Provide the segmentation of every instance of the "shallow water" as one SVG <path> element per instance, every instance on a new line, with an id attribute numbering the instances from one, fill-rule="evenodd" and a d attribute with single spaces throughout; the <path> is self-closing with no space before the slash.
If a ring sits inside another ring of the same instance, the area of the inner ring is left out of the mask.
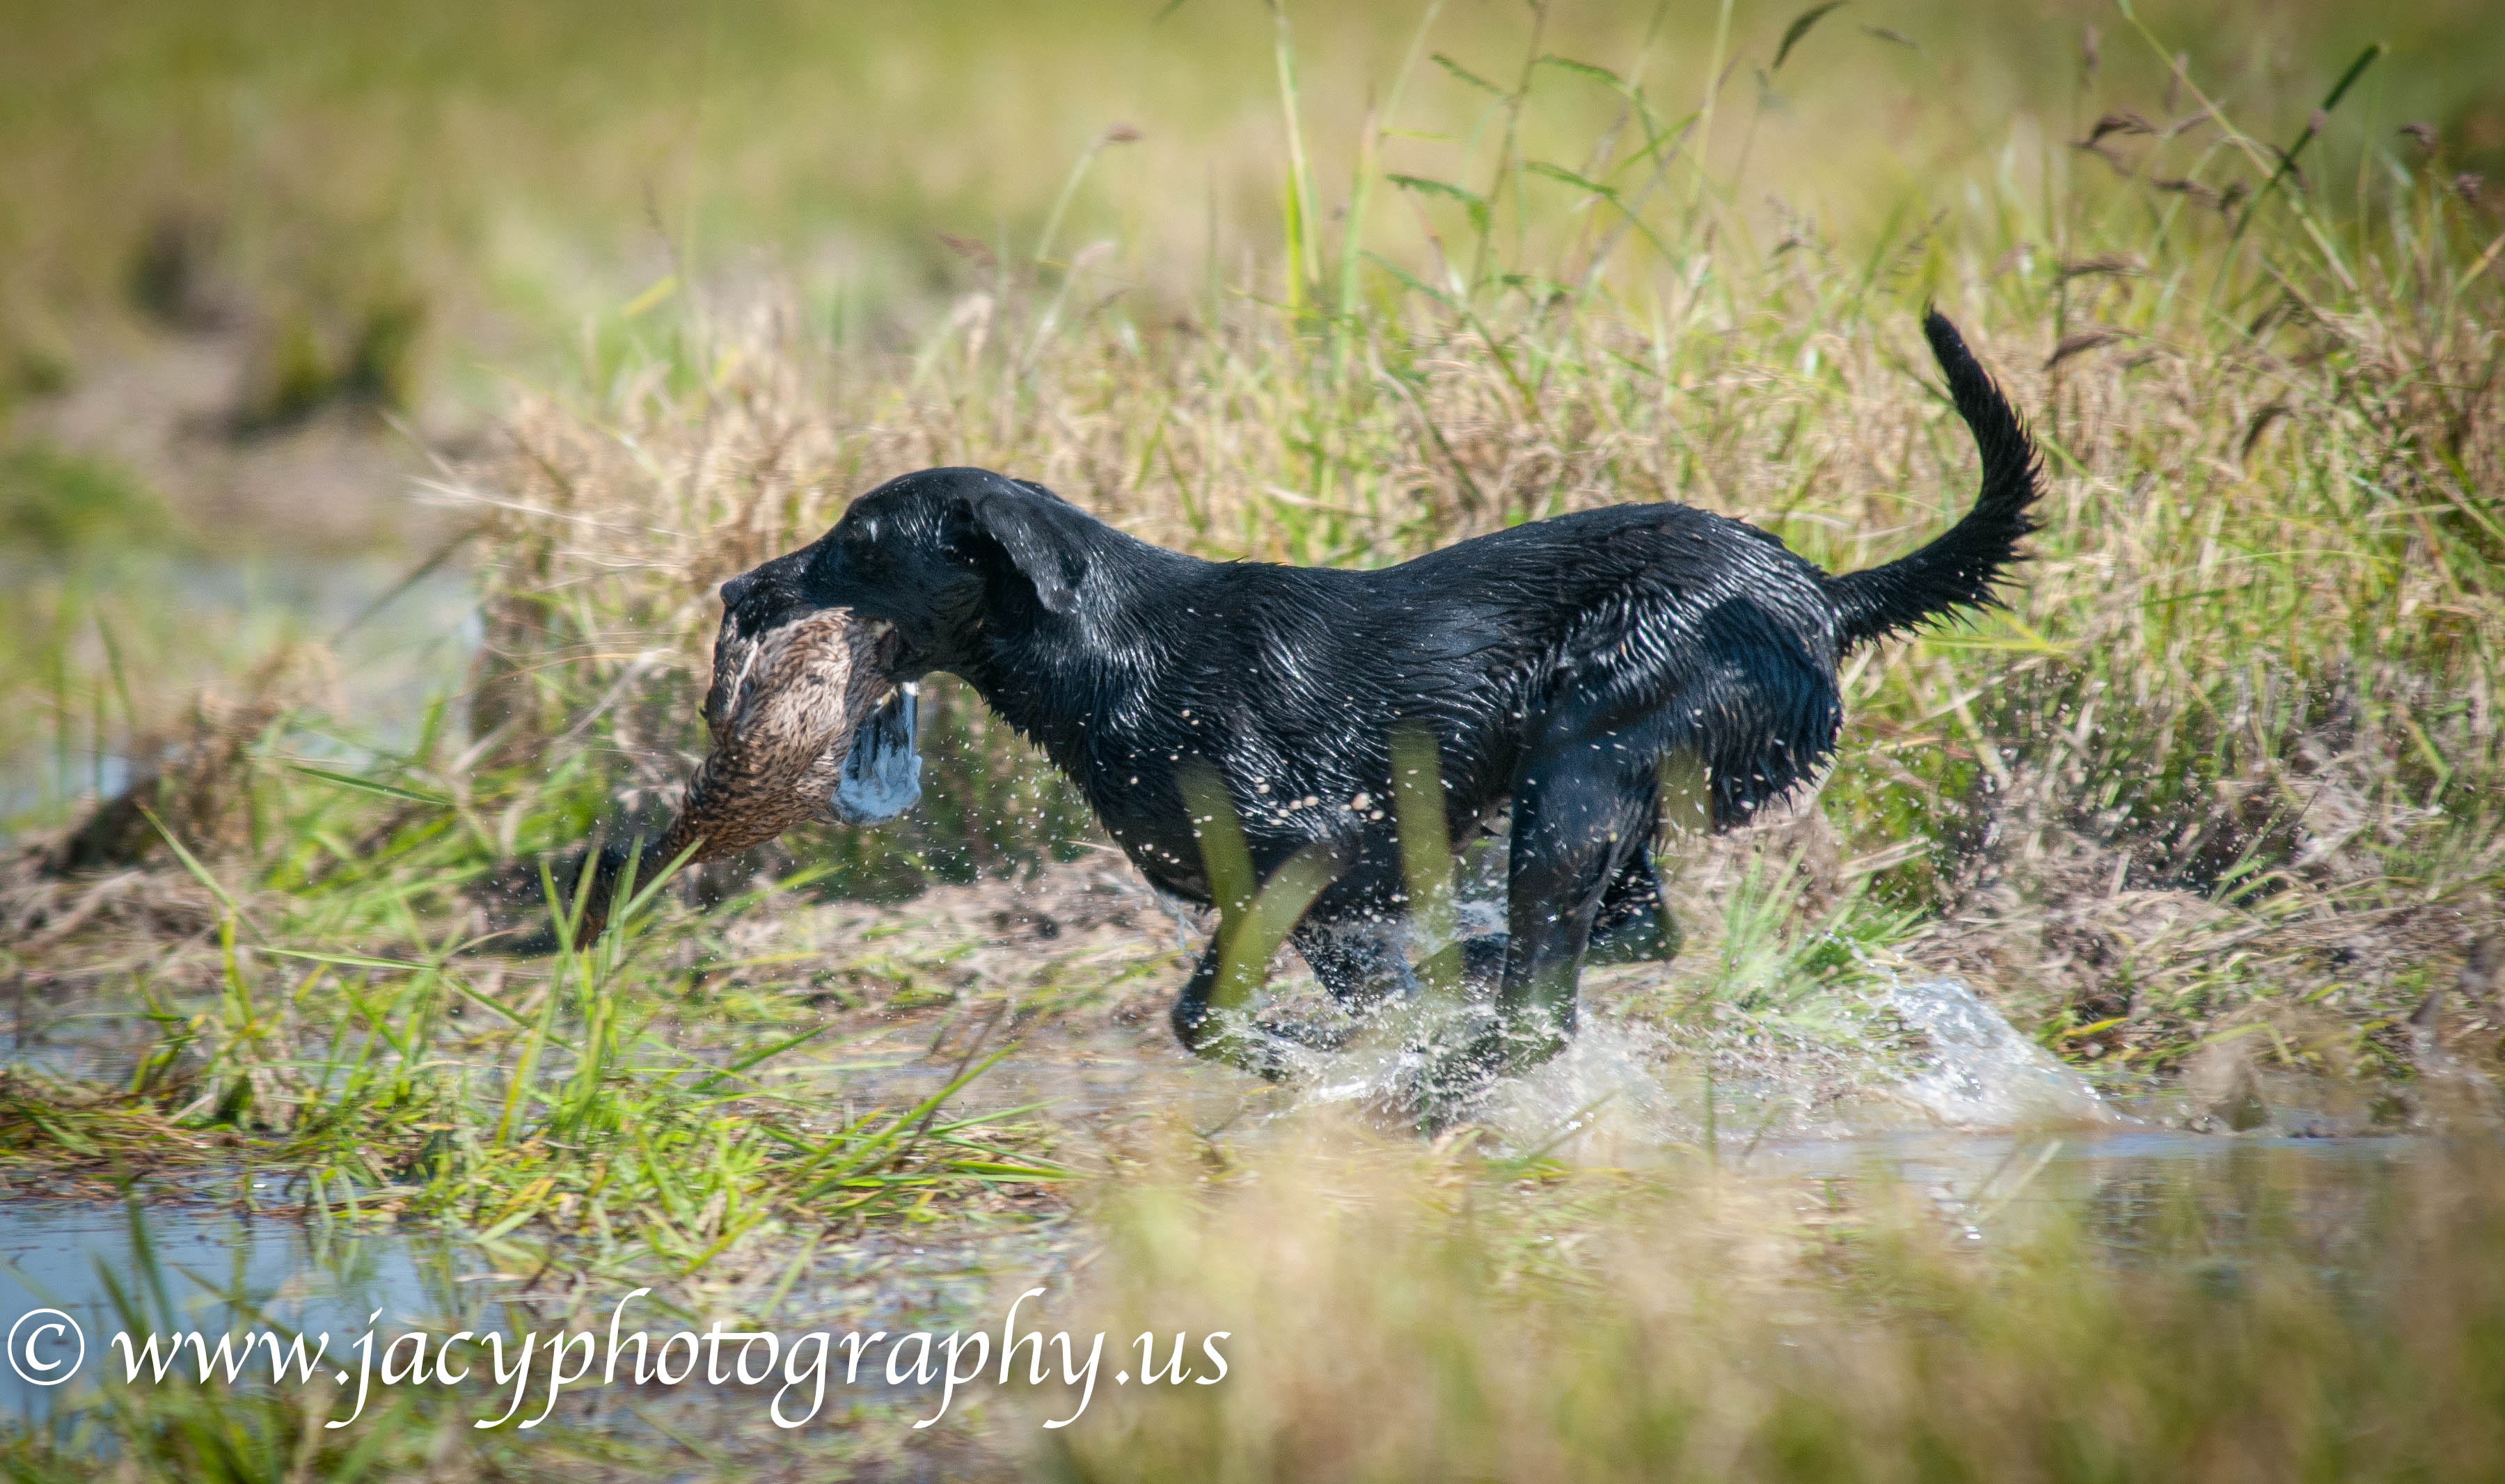
<path id="1" fill-rule="evenodd" d="M 20 1199 L 0 1203 L 0 1318 L 13 1323 L 29 1310 L 52 1307 L 69 1315 L 88 1338 L 87 1376 L 98 1374 L 108 1337 L 117 1331 L 194 1330 L 214 1334 L 276 1325 L 343 1335 L 365 1330 L 370 1311 L 382 1309 L 385 1323 L 425 1323 L 467 1307 L 460 1280 L 489 1269 L 478 1253 L 436 1236 L 320 1237 L 298 1222 L 185 1208 L 129 1209 L 107 1205 Z M 57 1392 L 29 1385 L 14 1368 L 0 1364 L 0 1416 L 45 1415 Z"/>
<path id="2" fill-rule="evenodd" d="M 1863 1139 L 1774 1142 L 1730 1157 L 1746 1174 L 1794 1178 L 1817 1186 L 1891 1183 L 1924 1199 L 1967 1242 L 1984 1249 L 2056 1222 L 2074 1220 L 2098 1257 L 2123 1267 L 2148 1260 L 2232 1260 L 2262 1253 L 2294 1251 L 2320 1264 L 2346 1270 L 2364 1265 L 2398 1175 L 2429 1154 L 2428 1141 L 2416 1137 L 2308 1138 L 2208 1134 L 2158 1128 L 2102 1128 L 2040 1134 L 1911 1133 Z"/>
<path id="3" fill-rule="evenodd" d="M 296 1222 L 192 1205 L 130 1207 L 40 1200 L 0 1201 L 0 1329 L 37 1309 L 58 1310 L 75 1322 L 84 1337 L 85 1359 L 74 1381 L 56 1389 L 30 1385 L 12 1364 L 0 1363 L 0 1422 L 41 1420 L 58 1405 L 87 1405 L 100 1382 L 120 1386 L 123 1358 L 111 1336 L 198 1332 L 211 1337 L 275 1328 L 329 1337 L 328 1358 L 346 1360 L 356 1337 L 374 1332 L 377 1346 L 410 1329 L 440 1338 L 454 1331 L 602 1330 L 614 1311 L 658 1337 L 687 1327 L 702 1332 L 712 1319 L 627 1296 L 635 1283 L 535 1276 L 537 1263 L 498 1254 L 445 1234 L 407 1230 L 360 1235 L 320 1233 Z M 995 1321 L 994 1302 L 1005 1281 L 1063 1290 L 1083 1239 L 1056 1219 L 987 1230 L 946 1228 L 881 1231 L 822 1249 L 770 1316 L 754 1313 L 759 1295 L 750 1291 L 724 1312 L 785 1331 L 945 1329 Z M 641 1427 L 654 1409 L 711 1408 L 735 1398 L 745 1420 L 756 1396 L 702 1384 L 700 1373 L 685 1386 L 653 1392 L 589 1390 L 569 1399 L 570 1416 Z M 911 1383 L 890 1388 L 865 1371 L 854 1395 L 911 1399 L 930 1390 Z M 265 1354 L 245 1384 L 267 1384 Z"/>
<path id="4" fill-rule="evenodd" d="M 2318 1272 L 2365 1273 L 2401 1176 L 2433 1148 L 2425 1139 L 2200 1134 L 2139 1121 L 2111 1108 L 1960 987 L 1931 987 L 1905 1019 L 1932 1014 L 1923 1056 L 1888 1064 L 1853 1109 L 1816 1117 L 1817 1090 L 1769 1078 L 1747 1086 L 1682 1078 L 1653 1036 L 1597 1019 L 1556 1063 L 1505 1085 L 1483 1113 L 1500 1152 L 1545 1151 L 1573 1163 L 1698 1170 L 1699 1156 L 1782 1193 L 1808 1219 L 1890 1194 L 1925 1203 L 1946 1240 L 1990 1254 L 2039 1231 L 2076 1232 L 2080 1259 L 2123 1272 L 2194 1263 L 2204 1282 L 2236 1283 L 2245 1258 L 2291 1254 Z M 89 1337 L 81 1384 L 46 1391 L 0 1368 L 0 1420 L 33 1421 L 93 1404 L 111 1334 L 129 1327 L 219 1334 L 279 1325 L 331 1335 L 335 1354 L 376 1322 L 381 1330 L 598 1328 L 629 1284 L 534 1279 L 537 1263 L 420 1231 L 335 1236 L 197 1201 L 140 1209 L 0 1198 L 0 1324 L 39 1307 L 65 1310 Z M 786 1332 L 993 1325 L 1004 1295 L 1041 1285 L 1062 1296 L 1099 1237 L 1073 1218 L 978 1230 L 952 1224 L 886 1231 L 820 1252 L 759 1324 Z M 1051 1097 L 1063 1127 L 1182 1118 L 1210 1138 L 1257 1144 L 1292 1135 L 1316 1105 L 1375 1095 L 1396 1052 L 1336 1059 L 1337 1078 L 1298 1095 L 1186 1059 L 1170 1045 L 1161 1022 L 1123 1029 L 1093 1015 L 1056 1043 L 1028 1045 L 985 1078 L 984 1106 Z M 588 1390 L 568 1399 L 564 1421 L 664 1446 L 671 1435 L 754 1422 L 759 1399 L 695 1384 L 668 1391 Z M 928 1021 L 904 1025 L 816 1069 L 829 1088 L 885 1103 L 947 1078 L 956 1056 L 935 1056 Z M 930 1408 L 928 1389 L 864 1380 L 848 1404 Z M 721 1290 L 725 1314 L 749 1309 L 772 1283 L 750 1275 Z M 707 1318 L 654 1313 L 653 1331 L 703 1327 Z M 2008 1120 L 1996 1128 L 1957 1126 L 1981 1108 Z M 492 1396 L 471 1410 L 495 1416 Z"/>
<path id="5" fill-rule="evenodd" d="M 472 579 L 453 566 L 416 574 L 408 561 L 363 558 L 286 561 L 178 559 L 117 579 L 159 590 L 173 611 L 201 615 L 194 643 L 216 643 L 216 654 L 231 657 L 231 673 L 199 675 L 198 680 L 232 689 L 237 676 L 289 640 L 314 640 L 326 646 L 332 661 L 321 683 L 328 711 L 364 740 L 389 748 L 414 738 L 428 699 L 456 686 L 480 639 Z M 123 720 L 116 712 L 103 744 L 83 721 L 75 732 L 11 755 L 0 755 L 0 844 L 25 827 L 57 823 L 83 797 L 107 796 L 126 787 L 132 770 Z M 102 653 L 79 658 L 93 679 L 106 671 Z M 339 750 L 299 734 L 292 743 L 319 753 Z"/>
<path id="6" fill-rule="evenodd" d="M 2193 1135 L 2108 1104 L 2079 1073 L 2046 1054 L 1969 989 L 1944 978 L 1885 982 L 1824 1050 L 1789 1061 L 1734 1043 L 1673 1043 L 1643 1023 L 1595 1012 L 1564 1054 L 1469 1111 L 1496 1135 L 1484 1148 L 1513 1155 L 1540 1151 L 1573 1164 L 1674 1169 L 1702 1155 L 1745 1176 L 1791 1184 L 1805 1209 L 1861 1189 L 1901 1188 L 1933 1205 L 1949 1236 L 1990 1253 L 2036 1222 L 2077 1218 L 2089 1258 L 2118 1266 L 2291 1248 L 2336 1271 L 2356 1271 L 2396 1175 L 2424 1151 L 2418 1140 Z M 141 1217 L 179 1326 L 214 1333 L 276 1321 L 345 1338 L 381 1309 L 384 1327 L 530 1326 L 583 1301 L 601 1315 L 628 1286 L 535 1295 L 528 1273 L 500 1275 L 491 1254 L 442 1237 L 401 1233 L 327 1239 L 295 1224 L 194 1204 L 153 1207 Z M 1214 1141 L 1286 1139 L 1316 1107 L 1382 1105 L 1415 1073 L 1399 1042 L 1319 1060 L 1309 1086 L 1281 1090 L 1186 1057 L 1173 1043 L 1158 995 L 1151 1012 L 1119 1018 L 1093 1008 L 1042 1016 L 1018 1050 L 950 1105 L 958 1114 L 1042 1101 L 1081 1164 L 1086 1129 L 1182 1122 Z M 1041 1223 L 1005 1234 L 884 1235 L 819 1254 L 767 1322 L 794 1329 L 937 1324 L 994 1307 L 1001 1293 L 1043 1283 L 1060 1292 L 1091 1237 L 1076 1223 Z M 125 1210 L 0 1199 L 0 1324 L 39 1305 L 65 1309 L 94 1337 L 125 1326 L 108 1278 L 129 1285 L 148 1264 Z M 838 1107 L 910 1106 L 1013 1034 L 986 999 L 954 1008 L 859 1021 L 773 1071 Z M 0 1004 L 1 1059 L 100 1081 L 127 1078 L 133 1023 L 23 994 L 14 1029 Z M 0 1416 L 41 1417 L 79 1389 L 45 1393 L 0 1371 Z M 703 1387 L 640 1403 L 708 1406 Z M 615 1425 L 641 1427 L 627 1405 Z"/>
<path id="7" fill-rule="evenodd" d="M 2128 1129 L 2142 1122 L 2107 1101 L 2085 1077 L 2027 1038 L 1974 991 L 1952 978 L 1886 978 L 1878 991 L 1836 1002 L 1823 1042 L 1778 1046 L 1748 1030 L 1709 1025 L 1679 1041 L 1652 1022 L 1589 1013 L 1563 1052 L 1450 1110 L 1490 1129 L 1512 1151 L 1535 1150 L 1583 1164 L 1633 1165 L 1669 1153 L 1790 1139 L 1855 1139 L 1905 1132 Z M 1298 1103 L 1397 1112 L 1419 1102 L 1431 1045 L 1457 1043 L 1476 1010 L 1463 1009 L 1432 1030 L 1433 1014 L 1412 1011 L 1408 1025 L 1363 1037 L 1347 1051 L 1314 1056 Z"/>

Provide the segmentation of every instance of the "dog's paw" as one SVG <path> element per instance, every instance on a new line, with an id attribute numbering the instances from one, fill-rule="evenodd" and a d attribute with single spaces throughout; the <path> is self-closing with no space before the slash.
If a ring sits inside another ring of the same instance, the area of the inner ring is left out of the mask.
<path id="1" fill-rule="evenodd" d="M 1362 1023 L 1355 1020 L 1343 1020 L 1335 1023 L 1303 1017 L 1289 1017 L 1261 1023 L 1258 1029 L 1306 1050 L 1317 1053 L 1331 1053 L 1347 1049 Z"/>
<path id="2" fill-rule="evenodd" d="M 1431 1045 L 1425 1049 L 1425 1097 L 1448 1108 L 1464 1108 L 1480 1100 L 1498 1080 L 1521 1074 L 1553 1058 L 1566 1046 L 1568 1036 L 1549 1017 L 1536 1013 L 1508 1019 L 1491 1006 L 1473 1005 L 1440 1028 Z"/>
<path id="3" fill-rule="evenodd" d="M 1316 1063 L 1318 1051 L 1235 1010 L 1212 1013 L 1198 1035 L 1185 1039 L 1185 1046 L 1197 1057 L 1225 1064 L 1277 1084 L 1305 1080 Z"/>
<path id="4" fill-rule="evenodd" d="M 1375 1094 L 1368 1100 L 1375 1113 L 1390 1121 L 1409 1125 L 1430 1136 L 1469 1119 L 1501 1074 L 1485 1049 L 1500 1041 L 1500 1025 L 1491 1007 L 1482 1000 L 1442 1012 L 1429 1024 L 1412 1023 L 1397 1054 L 1381 1070 Z"/>

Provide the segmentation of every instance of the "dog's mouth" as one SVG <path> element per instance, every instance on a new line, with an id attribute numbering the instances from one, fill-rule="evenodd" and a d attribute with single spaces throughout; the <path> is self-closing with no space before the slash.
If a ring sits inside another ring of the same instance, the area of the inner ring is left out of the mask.
<path id="1" fill-rule="evenodd" d="M 701 838 L 700 858 L 715 858 L 765 841 L 809 819 L 827 816 L 855 825 L 878 823 L 900 814 L 919 798 L 921 761 L 915 750 L 916 697 L 912 687 L 892 682 L 900 643 L 892 625 L 841 608 L 822 608 L 749 633 L 726 612 L 714 650 L 714 678 L 702 708 L 714 746 L 688 787 L 674 839 L 683 846 Z"/>

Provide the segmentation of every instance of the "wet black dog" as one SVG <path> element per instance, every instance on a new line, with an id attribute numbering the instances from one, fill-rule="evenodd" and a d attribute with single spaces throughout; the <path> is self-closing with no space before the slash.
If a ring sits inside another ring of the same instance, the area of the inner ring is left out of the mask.
<path id="1" fill-rule="evenodd" d="M 1456 840 L 1510 804 L 1509 933 L 1470 946 L 1490 972 L 1501 963 L 1493 1030 L 1464 1058 L 1478 1072 L 1516 1069 L 1551 1055 L 1573 1030 L 1577 977 L 1593 934 L 1642 939 L 1659 908 L 1647 847 L 1656 832 L 1662 761 L 1681 755 L 1702 764 L 1704 807 L 1721 828 L 1801 784 L 1832 751 L 1840 725 L 1839 654 L 1963 609 L 1986 606 L 2031 522 L 2039 457 L 2019 420 L 1946 320 L 1932 313 L 1924 329 L 1984 466 L 1980 499 L 1951 530 L 1914 554 L 1871 570 L 1830 577 L 1749 525 L 1674 503 L 1581 512 L 1477 538 L 1384 571 L 1350 571 L 1206 561 L 1133 540 L 1037 485 L 970 468 L 903 476 L 861 497 L 824 539 L 723 584 L 729 620 L 751 636 L 832 605 L 894 623 L 900 642 L 895 679 L 946 670 L 965 679 L 1077 783 L 1130 860 L 1163 890 L 1205 903 L 1212 892 L 1178 773 L 1202 759 L 1224 777 L 1262 876 L 1312 841 L 1339 840 L 1342 869 L 1292 937 L 1330 992 L 1359 1010 L 1411 983 L 1396 935 L 1378 928 L 1404 906 L 1403 878 L 1390 813 L 1392 734 L 1405 724 L 1433 732 Z M 1218 963 L 1213 946 L 1173 1008 L 1184 1043 L 1205 1050 L 1220 1031 L 1209 1004 Z"/>

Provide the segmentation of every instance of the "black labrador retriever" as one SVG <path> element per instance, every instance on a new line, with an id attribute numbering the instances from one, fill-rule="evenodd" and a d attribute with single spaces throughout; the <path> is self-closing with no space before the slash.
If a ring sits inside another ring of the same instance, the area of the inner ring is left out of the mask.
<path id="1" fill-rule="evenodd" d="M 1162 890 L 1206 904 L 1213 894 L 1180 774 L 1214 764 L 1240 814 L 1257 875 L 1318 841 L 1336 841 L 1340 869 L 1291 937 L 1329 992 L 1359 1013 L 1414 984 L 1394 923 L 1406 901 L 1391 811 L 1393 734 L 1424 726 L 1436 741 L 1452 837 L 1463 840 L 1510 804 L 1508 932 L 1464 946 L 1495 986 L 1495 1028 L 1466 1049 L 1462 1064 L 1483 1077 L 1551 1056 L 1574 1029 L 1577 976 L 1593 939 L 1645 940 L 1660 909 L 1647 847 L 1657 830 L 1663 760 L 1681 756 L 1701 765 L 1701 804 L 1724 828 L 1802 783 L 1832 752 L 1840 726 L 1839 654 L 1993 599 L 2038 499 L 2039 455 L 2017 416 L 1946 319 L 1932 312 L 1923 328 L 1983 464 L 1980 499 L 1952 529 L 1914 554 L 1863 572 L 1829 576 L 1748 524 L 1674 503 L 1579 512 L 1476 538 L 1386 570 L 1356 571 L 1207 561 L 1132 539 L 1036 484 L 972 468 L 935 469 L 896 478 L 859 498 L 825 538 L 724 583 L 725 633 L 749 641 L 814 612 L 840 607 L 895 630 L 891 681 L 945 670 L 962 678 L 1076 782 L 1129 859 Z M 1214 944 L 1173 1007 L 1183 1044 L 1207 1053 L 1225 1031 L 1210 1003 L 1219 965 Z M 1249 1059 L 1276 1076 L 1290 1064 L 1283 1054 Z"/>

